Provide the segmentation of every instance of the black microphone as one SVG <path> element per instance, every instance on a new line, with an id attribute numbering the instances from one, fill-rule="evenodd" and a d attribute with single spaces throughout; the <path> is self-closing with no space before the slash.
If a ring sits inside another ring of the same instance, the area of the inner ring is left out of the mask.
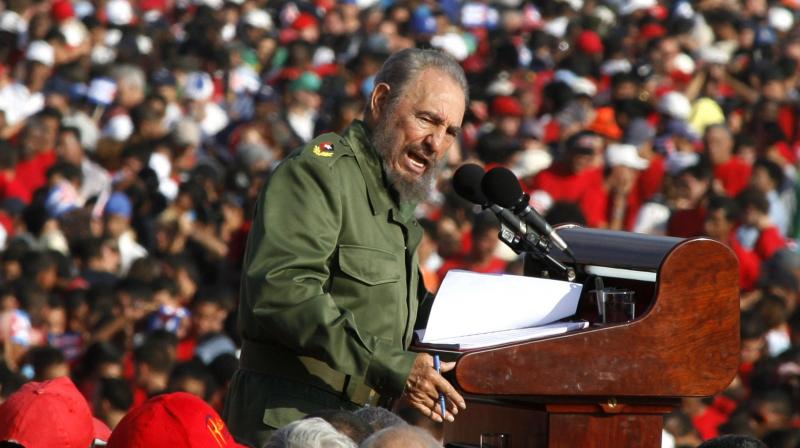
<path id="1" fill-rule="evenodd" d="M 468 163 L 460 166 L 455 172 L 452 179 L 452 184 L 455 191 L 459 196 L 483 207 L 487 207 L 489 203 L 481 188 L 481 180 L 483 179 L 485 172 L 484 168 L 474 163 Z"/>
<path id="2" fill-rule="evenodd" d="M 521 238 L 527 238 L 528 234 L 531 230 L 512 212 L 500 206 L 493 204 L 487 199 L 482 190 L 481 186 L 485 173 L 484 168 L 476 164 L 468 163 L 459 167 L 455 172 L 453 176 L 452 183 L 455 191 L 459 196 L 494 212 L 502 223 Z"/>
<path id="3" fill-rule="evenodd" d="M 528 204 L 529 198 L 523 191 L 515 174 L 506 168 L 502 167 L 496 167 L 485 173 L 481 182 L 482 191 L 489 201 L 511 210 L 518 215 L 527 223 L 542 234 L 547 236 L 555 245 L 574 260 L 574 255 L 563 240 L 543 217 Z"/>

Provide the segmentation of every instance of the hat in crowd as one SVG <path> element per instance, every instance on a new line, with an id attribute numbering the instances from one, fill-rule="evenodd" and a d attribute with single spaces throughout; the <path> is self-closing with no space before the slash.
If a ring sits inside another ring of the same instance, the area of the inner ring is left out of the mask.
<path id="1" fill-rule="evenodd" d="M 596 153 L 602 143 L 600 138 L 596 133 L 589 131 L 581 131 L 568 138 L 565 144 L 565 148 L 569 151 L 574 153 L 591 155 Z"/>
<path id="2" fill-rule="evenodd" d="M 658 105 L 658 111 L 664 114 L 680 120 L 687 120 L 691 113 L 691 104 L 687 97 L 681 93 L 673 91 L 667 93 L 660 98 Z"/>
<path id="3" fill-rule="evenodd" d="M 107 446 L 111 448 L 179 448 L 240 447 L 244 446 L 235 442 L 225 424 L 214 409 L 198 397 L 184 392 L 176 392 L 155 397 L 130 411 L 119 423 L 112 433 Z"/>
<path id="4" fill-rule="evenodd" d="M 306 71 L 290 83 L 289 88 L 289 92 L 305 91 L 318 92 L 322 84 L 321 78 L 316 74 L 312 72 Z"/>
<path id="5" fill-rule="evenodd" d="M 104 106 L 109 106 L 114 100 L 117 88 L 116 82 L 110 78 L 106 77 L 94 78 L 90 83 L 86 93 L 86 96 L 89 101 L 94 104 Z"/>
<path id="6" fill-rule="evenodd" d="M 438 27 L 436 19 L 428 7 L 423 6 L 416 9 L 413 14 L 411 21 L 412 28 L 416 34 L 432 35 L 437 33 Z"/>
<path id="7" fill-rule="evenodd" d="M 192 72 L 187 75 L 185 88 L 184 89 L 184 97 L 190 100 L 206 101 L 212 98 L 214 90 L 214 85 L 210 75 L 204 72 Z"/>
<path id="8" fill-rule="evenodd" d="M 102 131 L 102 135 L 118 142 L 124 142 L 134 133 L 134 125 L 132 119 L 126 114 L 119 114 L 111 117 L 103 128 Z"/>
<path id="9" fill-rule="evenodd" d="M 56 22 L 60 23 L 75 17 L 75 12 L 71 2 L 68 0 L 57 0 L 52 3 L 51 9 L 51 13 Z"/>
<path id="10" fill-rule="evenodd" d="M 641 10 L 648 9 L 655 7 L 657 4 L 656 0 L 626 0 L 628 1 L 623 1 L 619 12 L 623 15 L 629 15 Z"/>
<path id="11" fill-rule="evenodd" d="M 462 61 L 468 57 L 470 53 L 466 42 L 463 37 L 459 34 L 451 32 L 443 35 L 437 35 L 431 38 L 431 46 L 442 50 L 457 60 Z"/>
<path id="12" fill-rule="evenodd" d="M 267 31 L 271 31 L 273 28 L 273 22 L 271 16 L 265 11 L 261 9 L 255 9 L 251 10 L 244 15 L 243 19 L 243 23 L 249 26 Z"/>
<path id="13" fill-rule="evenodd" d="M 669 175 L 675 176 L 685 169 L 696 164 L 699 160 L 699 155 L 695 152 L 683 152 L 675 151 L 668 154 L 665 163 L 666 170 Z"/>
<path id="14" fill-rule="evenodd" d="M 119 192 L 113 192 L 105 206 L 105 215 L 117 215 L 129 218 L 132 216 L 132 203 L 125 193 Z"/>
<path id="15" fill-rule="evenodd" d="M 602 54 L 604 50 L 604 46 L 601 38 L 596 32 L 589 30 L 584 30 L 579 35 L 576 41 L 576 46 L 581 52 L 589 54 Z"/>
<path id="16" fill-rule="evenodd" d="M 595 133 L 614 140 L 618 140 L 622 135 L 622 131 L 616 122 L 614 110 L 610 108 L 601 108 L 596 111 L 594 121 L 586 128 Z"/>
<path id="17" fill-rule="evenodd" d="M 53 66 L 55 62 L 55 55 L 53 47 L 45 41 L 39 40 L 30 43 L 26 51 L 25 56 L 26 60 L 34 62 L 38 62 L 49 67 Z"/>
<path id="18" fill-rule="evenodd" d="M 769 9 L 767 15 L 768 22 L 770 26 L 779 32 L 783 33 L 789 31 L 794 24 L 794 18 L 792 13 L 787 9 L 782 7 L 774 6 Z"/>
<path id="19" fill-rule="evenodd" d="M 509 96 L 499 96 L 494 98 L 491 104 L 491 113 L 496 116 L 503 117 L 501 116 L 520 117 L 524 116 L 524 112 L 520 103 L 516 98 Z"/>
<path id="20" fill-rule="evenodd" d="M 89 448 L 96 439 L 103 441 L 107 440 L 109 433 L 108 427 L 93 417 L 88 403 L 68 377 L 64 377 L 42 382 L 28 382 L 8 398 L 0 407 L 0 441 L 7 441 L 30 447 Z"/>
<path id="21" fill-rule="evenodd" d="M 292 22 L 291 26 L 295 31 L 300 31 L 306 28 L 311 27 L 317 26 L 317 18 L 312 14 L 305 12 L 298 14 L 296 19 Z"/>
<path id="22" fill-rule="evenodd" d="M 6 10 L 0 13 L 0 31 L 7 32 L 13 34 L 21 34 L 27 30 L 27 22 L 16 12 L 10 10 Z"/>
<path id="23" fill-rule="evenodd" d="M 134 20 L 134 12 L 131 3 L 127 0 L 109 0 L 106 4 L 106 16 L 109 23 L 113 25 L 122 26 L 128 25 Z"/>
<path id="24" fill-rule="evenodd" d="M 606 160 L 609 167 L 624 166 L 635 169 L 640 170 L 646 169 L 649 165 L 649 161 L 639 156 L 637 148 L 633 145 L 629 144 L 610 144 L 606 149 Z"/>

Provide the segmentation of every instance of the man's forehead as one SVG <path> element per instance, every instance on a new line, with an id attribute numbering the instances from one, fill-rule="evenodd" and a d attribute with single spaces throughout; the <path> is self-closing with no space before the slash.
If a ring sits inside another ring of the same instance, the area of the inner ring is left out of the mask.
<path id="1" fill-rule="evenodd" d="M 426 112 L 435 114 L 440 118 L 446 121 L 448 126 L 460 126 L 462 121 L 466 106 L 464 93 L 459 83 L 446 73 L 437 69 L 427 69 L 420 74 L 411 87 L 414 93 L 414 101 L 416 107 Z"/>

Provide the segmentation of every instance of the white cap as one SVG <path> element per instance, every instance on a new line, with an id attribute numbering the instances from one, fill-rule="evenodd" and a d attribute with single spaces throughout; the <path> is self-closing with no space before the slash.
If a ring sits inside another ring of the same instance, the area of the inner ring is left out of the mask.
<path id="1" fill-rule="evenodd" d="M 658 110 L 662 113 L 681 120 L 686 120 L 689 118 L 691 111 L 691 105 L 687 97 L 681 93 L 673 91 L 663 95 L 658 104 Z"/>
<path id="2" fill-rule="evenodd" d="M 253 9 L 247 12 L 243 18 L 244 23 L 252 27 L 261 29 L 267 31 L 273 30 L 273 23 L 272 19 L 269 14 L 265 11 L 260 9 Z"/>
<path id="3" fill-rule="evenodd" d="M 130 24 L 134 17 L 134 12 L 132 6 L 128 0 L 109 0 L 106 4 L 106 15 L 109 23 L 115 25 L 122 26 Z"/>
<path id="4" fill-rule="evenodd" d="M 46 42 L 41 40 L 37 40 L 30 43 L 25 54 L 26 60 L 38 62 L 50 67 L 54 66 L 55 59 L 54 50 L 51 45 Z"/>
<path id="5" fill-rule="evenodd" d="M 769 25 L 779 32 L 787 32 L 792 28 L 794 21 L 792 13 L 784 7 L 770 7 L 767 16 Z"/>
<path id="6" fill-rule="evenodd" d="M 597 88 L 595 84 L 590 79 L 583 77 L 576 77 L 570 85 L 571 90 L 577 95 L 584 95 L 592 97 L 597 93 Z"/>
<path id="7" fill-rule="evenodd" d="M 620 13 L 623 15 L 628 15 L 640 10 L 644 9 L 648 9 L 656 6 L 657 4 L 656 0 L 629 0 L 624 3 L 620 9 Z"/>
<path id="8" fill-rule="evenodd" d="M 155 172 L 159 182 L 169 178 L 172 168 L 171 163 L 167 157 L 163 154 L 158 152 L 153 152 L 150 156 L 148 163 L 148 167 L 149 167 Z"/>
<path id="9" fill-rule="evenodd" d="M 649 166 L 649 161 L 639 156 L 637 149 L 634 145 L 628 144 L 609 144 L 606 149 L 606 159 L 607 163 L 610 167 L 623 166 L 639 170 L 643 170 Z"/>
<path id="10" fill-rule="evenodd" d="M 675 151 L 668 154 L 665 164 L 667 173 L 673 176 L 676 175 L 686 168 L 695 165 L 699 160 L 699 155 L 695 152 L 689 152 Z"/>
<path id="11" fill-rule="evenodd" d="M 569 24 L 569 19 L 565 16 L 562 16 L 551 19 L 543 26 L 543 31 L 550 35 L 560 39 L 564 37 L 566 33 L 567 27 Z"/>
<path id="12" fill-rule="evenodd" d="M 316 49 L 312 58 L 312 63 L 314 66 L 318 66 L 330 64 L 336 62 L 336 56 L 334 51 L 330 48 L 326 46 L 321 46 Z"/>
<path id="13" fill-rule="evenodd" d="M 191 100 L 195 100 L 204 101 L 208 100 L 212 97 L 214 90 L 213 82 L 209 74 L 204 72 L 192 72 L 187 75 L 186 82 L 184 89 L 184 97 Z"/>
<path id="14" fill-rule="evenodd" d="M 695 70 L 696 65 L 694 61 L 691 57 L 684 53 L 679 53 L 672 58 L 671 63 L 672 69 L 680 72 L 687 75 L 691 75 Z"/>
<path id="15" fill-rule="evenodd" d="M 718 64 L 723 65 L 727 64 L 730 60 L 731 56 L 729 52 L 717 46 L 706 46 L 698 49 L 696 54 L 698 58 L 705 61 L 710 64 Z"/>
<path id="16" fill-rule="evenodd" d="M 129 116 L 124 114 L 120 114 L 112 117 L 103 129 L 102 134 L 107 137 L 119 142 L 125 141 L 133 134 L 134 128 L 133 122 Z"/>
<path id="17" fill-rule="evenodd" d="M 24 33 L 27 29 L 27 24 L 23 18 L 17 13 L 13 11 L 7 10 L 0 13 L 0 31 L 5 31 L 14 34 L 19 34 Z"/>
<path id="18" fill-rule="evenodd" d="M 447 53 L 457 60 L 462 61 L 468 57 L 469 53 L 466 43 L 460 35 L 455 33 L 446 33 L 448 34 L 434 36 L 431 40 L 431 45 L 435 48 L 440 49 Z"/>
<path id="19" fill-rule="evenodd" d="M 91 81 L 87 90 L 86 97 L 92 102 L 100 105 L 107 106 L 111 104 L 115 98 L 117 87 L 116 83 L 112 79 L 104 77 L 96 78 Z"/>

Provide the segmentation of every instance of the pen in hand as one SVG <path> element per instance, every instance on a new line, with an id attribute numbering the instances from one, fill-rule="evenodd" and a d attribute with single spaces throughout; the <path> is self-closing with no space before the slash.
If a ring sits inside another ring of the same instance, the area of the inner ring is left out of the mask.
<path id="1" fill-rule="evenodd" d="M 441 415 L 444 422 L 446 415 L 446 406 L 444 393 L 440 392 L 439 395 L 439 402 L 441 410 Z M 441 367 L 439 355 L 435 353 L 434 358 L 434 367 L 436 370 L 437 374 L 440 374 Z"/>

